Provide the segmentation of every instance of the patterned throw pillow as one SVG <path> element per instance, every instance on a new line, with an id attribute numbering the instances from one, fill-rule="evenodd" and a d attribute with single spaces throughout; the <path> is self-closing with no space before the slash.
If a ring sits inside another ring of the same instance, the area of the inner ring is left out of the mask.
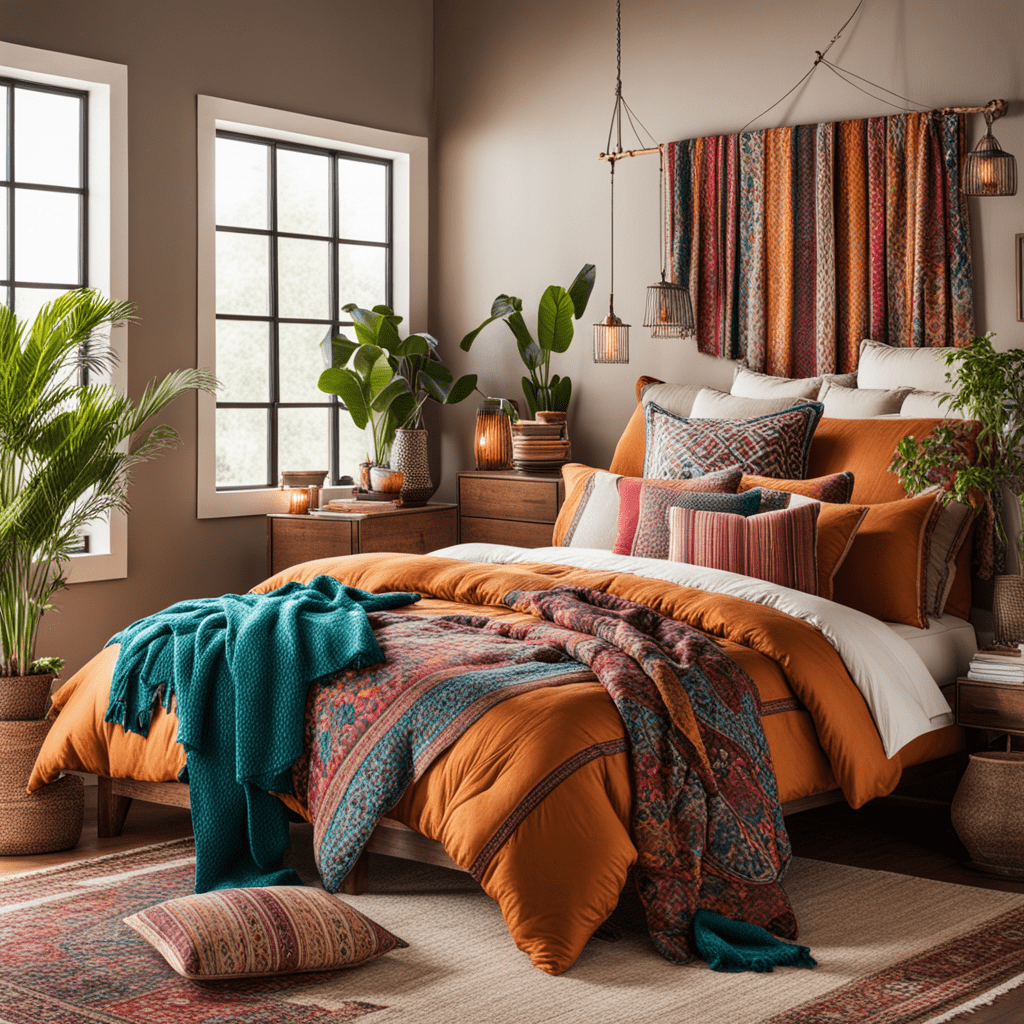
<path id="1" fill-rule="evenodd" d="M 670 560 L 733 572 L 816 595 L 818 584 L 817 556 L 817 523 L 819 504 L 810 503 L 795 508 L 749 517 L 675 507 L 669 510 Z"/>
<path id="2" fill-rule="evenodd" d="M 632 524 L 630 539 L 634 531 L 638 511 L 640 478 L 625 477 L 578 464 L 570 464 L 561 468 L 566 497 L 559 512 L 554 529 L 552 543 L 556 546 L 592 548 L 610 550 L 614 548 L 625 503 L 629 505 Z M 734 468 L 687 480 L 660 482 L 678 490 L 735 493 L 741 477 L 741 470 Z M 621 553 L 629 554 L 628 548 Z"/>
<path id="3" fill-rule="evenodd" d="M 783 411 L 747 420 L 729 420 L 689 419 L 674 415 L 652 402 L 645 406 L 646 443 L 643 477 L 673 479 L 695 477 L 730 466 L 740 466 L 745 473 L 784 478 L 805 478 L 811 440 L 822 414 L 821 403 L 808 402 Z"/>
<path id="4" fill-rule="evenodd" d="M 762 494 L 758 488 L 741 495 L 693 492 L 682 492 L 653 482 L 643 481 L 640 488 L 639 512 L 633 537 L 628 552 L 635 556 L 666 560 L 669 553 L 669 510 L 674 507 L 732 513 L 742 516 L 756 515 L 760 510 Z M 625 552 L 626 537 L 620 533 L 616 540 L 615 551 Z"/>
<path id="5" fill-rule="evenodd" d="M 756 487 L 773 489 L 828 503 L 848 504 L 851 499 L 854 483 L 854 475 L 849 472 L 841 472 L 825 476 L 808 479 L 792 480 L 775 479 L 763 476 L 744 474 L 738 488 L 739 493 Z"/>
<path id="6" fill-rule="evenodd" d="M 360 965 L 407 944 L 336 897 L 320 889 L 297 886 L 278 886 L 265 888 L 222 889 L 167 901 L 125 918 L 124 922 L 158 950 L 176 972 L 187 978 L 211 980 L 330 970 Z"/>

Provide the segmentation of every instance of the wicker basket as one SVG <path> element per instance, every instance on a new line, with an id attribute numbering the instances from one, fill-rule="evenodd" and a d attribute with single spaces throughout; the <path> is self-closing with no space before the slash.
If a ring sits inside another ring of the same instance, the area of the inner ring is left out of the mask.
<path id="1" fill-rule="evenodd" d="M 1024 781 L 1024 751 L 986 751 L 970 755 L 968 767 L 959 785 L 951 807 L 952 824 L 971 857 L 970 866 L 987 873 L 1014 878 L 1024 878 L 1024 801 L 1020 798 Z"/>
<path id="2" fill-rule="evenodd" d="M 0 721 L 41 719 L 44 714 L 52 683 L 55 678 L 53 674 L 43 674 L 12 677 L 0 676 Z"/>
<path id="3" fill-rule="evenodd" d="M 1019 643 L 1024 642 L 1024 574 L 1004 574 L 995 577 L 993 599 L 993 619 L 995 638 L 998 642 Z"/>
<path id="4" fill-rule="evenodd" d="M 39 750 L 52 724 L 45 720 L 32 721 L 0 721 L 0 856 L 36 854 L 68 849 L 75 846 L 80 838 L 84 817 L 84 790 L 81 778 L 69 774 L 29 795 L 25 790 Z"/>

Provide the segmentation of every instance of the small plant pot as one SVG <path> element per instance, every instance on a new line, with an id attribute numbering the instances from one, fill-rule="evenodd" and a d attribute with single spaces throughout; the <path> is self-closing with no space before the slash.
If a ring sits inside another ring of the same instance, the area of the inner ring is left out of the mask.
<path id="1" fill-rule="evenodd" d="M 52 683 L 55 676 L 50 673 L 13 677 L 0 676 L 0 721 L 23 721 L 43 718 Z"/>
<path id="2" fill-rule="evenodd" d="M 371 466 L 370 471 L 371 490 L 382 493 L 394 494 L 397 499 L 401 491 L 404 480 L 404 475 L 402 471 L 380 466 Z"/>

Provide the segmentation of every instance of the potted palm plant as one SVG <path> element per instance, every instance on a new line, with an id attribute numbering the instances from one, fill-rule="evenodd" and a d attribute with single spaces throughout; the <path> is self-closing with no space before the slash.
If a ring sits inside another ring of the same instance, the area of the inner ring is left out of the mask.
<path id="1" fill-rule="evenodd" d="M 463 401 L 476 389 L 477 375 L 471 374 L 456 378 L 440 359 L 437 339 L 425 333 L 399 337 L 398 328 L 403 319 L 384 304 L 369 310 L 350 304 L 342 308 L 354 319 L 355 342 L 342 335 L 324 339 L 323 351 L 326 367 L 319 380 L 320 390 L 339 396 L 357 427 L 372 426 L 375 465 L 402 474 L 400 497 L 405 504 L 425 502 L 433 492 L 427 459 L 427 433 L 423 426 L 422 411 L 427 400 L 450 405 Z"/>
<path id="2" fill-rule="evenodd" d="M 206 370 L 183 369 L 149 385 L 138 404 L 98 379 L 113 366 L 113 354 L 102 338 L 102 331 L 134 318 L 131 303 L 111 301 L 88 289 L 67 292 L 42 309 L 31 324 L 19 321 L 6 306 L 0 306 L 0 769 L 0 854 L 40 852 L 74 846 L 81 828 L 81 780 L 69 776 L 29 798 L 24 791 L 30 769 L 50 723 L 42 719 L 52 682 L 63 666 L 60 658 L 35 656 L 39 622 L 66 581 L 64 569 L 83 527 L 115 509 L 126 510 L 130 468 L 154 457 L 178 439 L 175 430 L 166 426 L 146 427 L 147 421 L 187 389 L 214 390 L 217 381 Z M 77 828 L 56 819 L 59 807 L 72 814 L 77 803 Z"/>
<path id="3" fill-rule="evenodd" d="M 938 485 L 943 503 L 955 500 L 999 511 L 1005 491 L 1017 505 L 1024 521 L 1024 349 L 995 350 L 991 334 L 976 337 L 968 346 L 941 354 L 951 370 L 945 375 L 953 390 L 941 400 L 950 409 L 979 424 L 972 440 L 965 427 L 954 420 L 938 425 L 930 436 L 920 441 L 910 436 L 900 443 L 891 466 L 909 491 L 917 492 Z M 996 575 L 993 598 L 993 614 L 996 639 L 1017 642 L 1024 641 L 1024 530 L 1017 530 L 1017 572 Z M 1001 514 L 992 515 L 995 536 L 1004 547 L 1010 543 Z"/>

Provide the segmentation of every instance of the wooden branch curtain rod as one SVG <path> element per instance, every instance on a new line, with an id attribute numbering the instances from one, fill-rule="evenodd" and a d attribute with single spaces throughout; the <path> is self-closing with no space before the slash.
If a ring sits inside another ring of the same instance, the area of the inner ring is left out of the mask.
<path id="1" fill-rule="evenodd" d="M 991 100 L 987 105 L 965 106 L 954 106 L 936 109 L 931 112 L 935 115 L 940 115 L 954 113 L 962 114 L 979 113 L 984 114 L 988 123 L 1006 115 L 1008 107 L 1006 100 Z M 661 153 L 664 143 L 658 146 L 639 149 L 617 150 L 599 153 L 599 160 L 614 162 L 623 158 Z"/>

